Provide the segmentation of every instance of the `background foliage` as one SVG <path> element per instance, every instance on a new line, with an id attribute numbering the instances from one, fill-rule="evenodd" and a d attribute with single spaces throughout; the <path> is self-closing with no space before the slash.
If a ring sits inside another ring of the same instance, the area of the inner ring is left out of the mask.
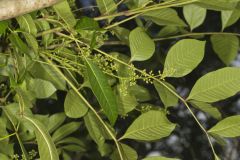
<path id="1" fill-rule="evenodd" d="M 64 0 L 52 7 L 44 9 L 9 20 L 0 22 L 0 114 L 0 160 L 17 159 L 39 159 L 47 160 L 94 159 L 133 160 L 142 159 L 146 160 L 203 159 L 238 159 L 239 139 L 234 138 L 240 136 L 239 96 L 240 86 L 239 51 L 239 30 L 240 4 L 239 0 L 164 0 L 160 1 L 140 0 L 124 0 L 68 1 Z"/>

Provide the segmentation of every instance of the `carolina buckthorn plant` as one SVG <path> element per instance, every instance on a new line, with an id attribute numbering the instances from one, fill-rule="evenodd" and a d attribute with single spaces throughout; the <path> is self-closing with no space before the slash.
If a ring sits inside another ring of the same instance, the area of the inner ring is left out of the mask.
<path id="1" fill-rule="evenodd" d="M 96 6 L 82 7 L 72 0 L 62 0 L 47 8 L 43 8 L 14 18 L 0 21 L 0 152 L 0 160 L 14 159 L 31 160 L 35 159 L 48 160 L 70 160 L 74 159 L 99 160 L 103 159 L 122 160 L 166 160 L 189 159 L 238 160 L 240 155 L 238 152 L 240 131 L 239 98 L 240 85 L 239 50 L 239 34 L 240 0 L 96 0 Z M 90 12 L 97 11 L 97 16 L 86 15 L 83 11 L 90 8 Z M 197 132 L 198 136 L 189 136 L 192 131 Z M 163 147 L 172 147 L 171 151 Z M 228 108 L 236 108 L 233 112 Z"/>

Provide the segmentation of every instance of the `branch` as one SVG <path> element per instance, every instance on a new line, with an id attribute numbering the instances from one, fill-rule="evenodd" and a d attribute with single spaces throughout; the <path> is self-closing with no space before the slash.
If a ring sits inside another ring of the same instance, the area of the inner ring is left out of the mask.
<path id="1" fill-rule="evenodd" d="M 1 9 L 0 16 L 0 21 L 8 19 L 22 15 L 33 11 L 37 10 L 54 5 L 55 4 L 58 2 L 60 2 L 60 0 L 0 0 L 0 11 Z"/>

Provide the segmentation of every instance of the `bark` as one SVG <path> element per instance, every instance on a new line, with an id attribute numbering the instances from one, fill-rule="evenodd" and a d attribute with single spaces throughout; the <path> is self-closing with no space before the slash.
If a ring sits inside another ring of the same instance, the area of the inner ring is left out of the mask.
<path id="1" fill-rule="evenodd" d="M 15 17 L 31 12 L 37 10 L 47 7 L 48 7 L 55 4 L 62 0 L 0 0 L 0 21 L 3 20 L 9 19 Z"/>

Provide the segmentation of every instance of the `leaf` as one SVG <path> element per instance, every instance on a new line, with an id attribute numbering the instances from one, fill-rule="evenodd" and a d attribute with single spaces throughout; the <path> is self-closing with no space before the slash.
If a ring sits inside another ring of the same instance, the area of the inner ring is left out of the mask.
<path id="1" fill-rule="evenodd" d="M 128 92 L 130 91 L 126 91 L 126 93 L 121 92 L 121 86 L 119 85 L 117 86 L 118 94 L 117 100 L 118 104 L 118 113 L 121 115 L 125 115 L 129 112 L 133 110 L 137 105 L 138 104 L 136 99 L 134 95 L 130 93 Z"/>
<path id="2" fill-rule="evenodd" d="M 23 117 L 32 124 L 35 128 L 36 129 L 35 132 L 38 144 L 39 153 L 40 155 L 40 159 L 49 160 L 59 160 L 58 153 L 56 148 L 53 142 L 51 137 L 47 131 L 45 126 L 38 121 L 38 120 L 25 116 Z"/>
<path id="3" fill-rule="evenodd" d="M 131 60 L 129 61 L 143 61 L 148 59 L 151 58 L 155 51 L 155 46 L 154 42 L 145 32 L 141 27 L 138 27 L 136 28 L 130 32 L 129 39 L 131 54 Z"/>
<path id="4" fill-rule="evenodd" d="M 187 5 L 183 7 L 183 13 L 185 18 L 191 29 L 192 30 L 196 28 L 201 25 L 204 21 L 206 17 L 207 10 L 206 9 L 193 4 L 189 4 L 191 5 Z"/>
<path id="5" fill-rule="evenodd" d="M 216 119 L 221 119 L 221 114 L 217 108 L 212 106 L 211 104 L 198 101 L 195 101 L 191 100 L 190 102 L 193 106 L 194 107 L 198 109 L 202 110 L 202 111 L 207 113 Z"/>
<path id="6" fill-rule="evenodd" d="M 211 41 L 213 48 L 215 52 L 222 61 L 227 65 L 229 65 L 236 57 L 238 53 L 239 45 L 239 40 L 237 36 L 229 35 L 212 35 L 211 37 Z"/>
<path id="7" fill-rule="evenodd" d="M 56 129 L 65 121 L 66 117 L 64 113 L 57 113 L 55 114 L 54 114 L 49 117 L 49 121 L 48 125 L 47 129 L 48 128 L 49 133 L 51 133 Z"/>
<path id="8" fill-rule="evenodd" d="M 58 3 L 55 5 L 53 7 L 55 11 L 58 15 L 59 17 L 63 19 L 63 20 L 70 28 L 75 26 L 76 24 L 76 20 L 73 14 L 73 12 L 72 12 L 67 0 L 63 0 L 62 2 Z"/>
<path id="9" fill-rule="evenodd" d="M 66 137 L 74 132 L 78 130 L 81 124 L 82 123 L 76 122 L 72 122 L 68 123 L 62 126 L 55 131 L 52 137 L 52 139 L 55 143 L 56 142 Z"/>
<path id="10" fill-rule="evenodd" d="M 28 53 L 29 51 L 28 47 L 27 46 L 18 35 L 18 34 L 13 32 L 13 33 L 10 34 L 9 38 L 11 43 L 12 43 L 16 50 L 20 52 L 21 53 Z"/>
<path id="11" fill-rule="evenodd" d="M 0 21 L 0 36 L 5 33 L 8 27 L 9 21 L 7 20 L 3 20 L 5 21 Z"/>
<path id="12" fill-rule="evenodd" d="M 157 140 L 167 136 L 173 131 L 176 125 L 170 122 L 167 118 L 164 112 L 151 110 L 139 116 L 130 126 L 125 133 L 120 139 L 127 139 L 125 138 L 132 139 L 146 141 L 148 141 Z"/>
<path id="13" fill-rule="evenodd" d="M 170 158 L 157 156 L 152 156 L 154 157 L 148 157 L 141 160 L 179 160 L 181 159 L 174 158 Z"/>
<path id="14" fill-rule="evenodd" d="M 238 9 L 235 9 L 231 10 L 227 10 L 221 11 L 221 15 L 222 27 L 222 32 L 226 27 L 230 26 L 236 22 L 237 22 L 237 21 L 240 17 L 240 10 Z"/>
<path id="15" fill-rule="evenodd" d="M 101 106 L 104 112 L 108 118 L 112 125 L 114 125 L 118 115 L 117 103 L 116 98 L 111 88 L 108 83 L 108 81 L 106 77 L 96 64 L 95 64 L 90 60 L 86 59 L 87 72 L 91 88 L 93 92 Z"/>
<path id="16" fill-rule="evenodd" d="M 36 78 L 42 79 L 50 82 L 57 88 L 55 89 L 61 90 L 65 90 L 66 88 L 66 82 L 59 73 L 54 70 L 51 66 L 47 64 L 35 63 L 33 66 L 29 67 L 30 73 Z"/>
<path id="17" fill-rule="evenodd" d="M 131 147 L 125 144 L 121 143 L 120 144 L 120 148 L 121 146 L 123 153 L 122 151 L 124 159 L 129 160 L 137 160 L 138 158 L 137 152 Z M 114 160 L 121 160 L 117 150 L 116 148 L 111 156 L 111 159 Z"/>
<path id="18" fill-rule="evenodd" d="M 54 92 L 55 94 L 56 89 L 53 84 L 48 81 L 40 79 L 32 79 L 29 81 L 28 88 L 28 89 L 32 91 L 35 94 L 36 98 L 40 98 L 41 99 L 50 97 Z"/>
<path id="19" fill-rule="evenodd" d="M 209 130 L 208 129 L 208 133 L 213 134 L 214 134 L 224 137 L 229 138 L 233 137 L 237 137 L 240 136 L 240 131 L 239 133 L 240 127 L 240 116 L 238 115 L 234 116 L 231 116 L 224 119 L 219 122 Z"/>
<path id="20" fill-rule="evenodd" d="M 129 86 L 130 93 L 134 95 L 136 98 L 138 102 L 144 102 L 148 101 L 152 99 L 151 95 L 148 89 L 144 87 L 137 84 L 136 84 L 132 86 Z"/>
<path id="21" fill-rule="evenodd" d="M 49 23 L 45 20 L 38 20 L 37 19 L 36 24 L 39 29 L 38 30 L 42 32 L 50 29 L 50 27 Z M 53 33 L 50 33 L 42 35 L 42 43 L 45 45 L 43 46 L 48 46 L 53 40 Z"/>
<path id="22" fill-rule="evenodd" d="M 172 46 L 168 52 L 165 62 L 164 68 L 163 75 L 167 77 L 181 77 L 186 75 L 190 73 L 193 69 L 197 67 L 198 65 L 202 60 L 204 56 L 205 45 L 205 41 L 201 41 L 192 39 L 186 39 L 178 41 L 175 45 Z"/>
<path id="23" fill-rule="evenodd" d="M 79 118 L 83 116 L 87 113 L 88 109 L 88 108 L 81 98 L 79 97 L 75 91 L 71 90 L 69 90 L 66 96 L 64 103 L 64 110 L 66 115 L 71 118 Z"/>
<path id="24" fill-rule="evenodd" d="M 196 3 L 199 5 L 208 9 L 220 11 L 218 10 L 229 10 L 234 9 L 237 4 L 240 1 L 238 0 L 200 0 Z"/>
<path id="25" fill-rule="evenodd" d="M 76 30 L 99 30 L 100 28 L 98 22 L 96 21 L 92 18 L 87 17 L 83 16 L 85 17 L 81 17 L 77 22 L 76 27 L 75 25 Z"/>
<path id="26" fill-rule="evenodd" d="M 109 14 L 116 10 L 117 9 L 117 5 L 115 4 L 114 0 L 96 0 L 97 4 L 98 7 L 102 15 L 103 14 Z"/>
<path id="27" fill-rule="evenodd" d="M 155 87 L 157 91 L 159 96 L 163 103 L 166 108 L 172 106 L 176 106 L 178 103 L 178 98 L 171 92 L 165 87 L 161 84 L 155 81 L 154 82 L 154 87 Z M 166 85 L 175 92 L 176 92 L 175 88 L 170 84 L 166 82 L 162 82 Z"/>
<path id="28" fill-rule="evenodd" d="M 92 111 L 88 111 L 88 112 L 84 117 L 84 121 L 89 134 L 94 141 L 99 145 L 97 146 L 101 146 L 103 145 L 105 141 L 105 137 L 108 137 L 108 132 L 107 134 L 102 125 L 103 124 L 101 124 L 93 113 Z"/>
<path id="29" fill-rule="evenodd" d="M 16 18 L 17 21 L 19 25 L 21 30 L 33 35 L 36 36 L 37 32 L 37 29 L 35 24 L 30 14 L 27 14 L 20 16 Z"/>
<path id="30" fill-rule="evenodd" d="M 226 68 L 219 69 L 219 70 L 208 73 L 199 79 L 198 80 L 193 87 L 187 100 L 194 100 L 211 103 L 214 102 L 225 99 L 232 96 L 238 92 L 240 91 L 240 75 L 240 70 L 239 68 L 231 67 L 224 67 Z"/>
<path id="31" fill-rule="evenodd" d="M 117 36 L 120 41 L 124 42 L 124 43 L 129 45 L 129 37 L 130 31 L 128 29 L 118 26 L 117 26 L 113 28 L 113 31 L 116 36 Z"/>
<path id="32" fill-rule="evenodd" d="M 24 32 L 23 34 L 25 38 L 27 43 L 28 43 L 28 45 L 34 52 L 36 55 L 38 52 L 38 47 L 39 49 L 38 43 L 36 39 L 32 34 L 26 33 Z"/>
<path id="33" fill-rule="evenodd" d="M 150 20 L 159 25 L 176 26 L 186 26 L 186 25 L 182 19 L 180 19 L 177 13 L 174 9 L 170 8 L 162 8 L 162 9 L 150 11 L 143 14 L 142 15 L 146 20 Z"/>

